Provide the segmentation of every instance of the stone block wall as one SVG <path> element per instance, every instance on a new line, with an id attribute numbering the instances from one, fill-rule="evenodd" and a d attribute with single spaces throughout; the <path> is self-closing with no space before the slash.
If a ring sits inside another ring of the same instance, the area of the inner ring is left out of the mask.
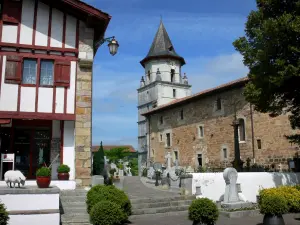
<path id="1" fill-rule="evenodd" d="M 78 186 L 86 186 L 90 185 L 91 181 L 91 158 L 92 136 L 92 78 L 93 58 L 94 54 L 93 49 L 93 42 L 94 34 L 92 29 L 86 27 L 86 25 L 82 22 L 80 22 L 79 29 L 79 61 L 77 65 L 77 72 L 76 95 L 76 111 L 75 134 L 75 160 L 76 158 L 75 167 L 75 176 L 76 182 Z"/>
<path id="2" fill-rule="evenodd" d="M 255 153 L 255 162 L 261 165 L 269 165 L 282 163 L 286 168 L 288 159 L 290 159 L 296 154 L 298 147 L 289 143 L 285 136 L 295 133 L 291 128 L 287 114 L 272 119 L 269 115 L 253 111 L 253 124 L 254 136 L 252 136 L 252 131 L 250 105 L 243 97 L 243 87 L 239 87 L 202 98 L 171 109 L 167 109 L 151 116 L 150 152 L 154 152 L 154 161 L 165 163 L 165 156 L 168 151 L 174 156 L 174 151 L 178 151 L 179 165 L 186 166 L 198 167 L 198 162 L 197 155 L 202 153 L 202 164 L 210 167 L 219 168 L 230 166 L 234 158 L 234 136 L 232 124 L 236 110 L 237 118 L 243 118 L 245 122 L 245 132 L 246 136 L 245 141 L 240 142 L 241 157 L 244 162 L 249 157 L 252 161 Z M 166 133 L 171 133 L 171 146 L 166 148 Z M 221 97 L 222 109 L 217 111 L 216 108 L 216 100 Z M 203 126 L 204 130 L 204 137 L 199 137 L 199 126 Z M 257 143 L 257 139 L 261 140 L 261 149 L 258 149 Z M 223 149 L 227 148 L 227 159 L 224 158 Z M 184 118 L 180 119 L 180 113 L 182 109 L 184 113 Z M 160 116 L 163 116 L 163 124 L 160 124 Z M 254 155 L 253 152 L 253 140 L 254 142 Z M 159 140 L 162 134 L 163 140 Z M 237 110 L 233 109 L 235 105 Z"/>

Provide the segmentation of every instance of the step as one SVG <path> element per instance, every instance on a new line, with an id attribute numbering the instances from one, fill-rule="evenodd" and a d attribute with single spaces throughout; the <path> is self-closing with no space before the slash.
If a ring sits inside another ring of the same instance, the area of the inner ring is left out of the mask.
<path id="1" fill-rule="evenodd" d="M 74 191 L 62 191 L 60 192 L 60 196 L 86 196 L 87 192 L 88 191 L 82 190 L 78 190 Z"/>
<path id="2" fill-rule="evenodd" d="M 60 198 L 62 202 L 86 202 L 86 196 L 61 196 Z"/>
<path id="3" fill-rule="evenodd" d="M 61 222 L 64 223 L 80 223 L 80 224 L 84 223 L 88 223 L 90 222 L 89 219 L 90 219 L 88 214 L 86 213 L 71 213 L 67 214 L 62 214 L 61 217 Z"/>
<path id="4" fill-rule="evenodd" d="M 156 213 L 155 216 L 157 218 L 168 216 L 180 216 L 187 217 L 188 215 L 188 211 L 186 210 L 184 211 L 167 212 L 163 213 Z M 132 215 L 129 217 L 129 221 L 137 219 L 141 219 L 145 218 L 145 219 L 149 218 L 149 214 L 142 214 L 138 215 Z"/>
<path id="5" fill-rule="evenodd" d="M 71 207 L 73 206 L 77 207 L 82 206 L 86 206 L 86 202 L 84 201 L 69 202 L 66 202 L 62 201 L 61 204 L 63 207 L 63 208 L 67 207 Z"/>
<path id="6" fill-rule="evenodd" d="M 135 209 L 152 208 L 166 207 L 173 206 L 181 206 L 190 205 L 192 202 L 192 200 L 181 200 L 177 201 L 164 202 L 146 203 L 138 203 L 132 204 L 132 208 Z"/>
<path id="7" fill-rule="evenodd" d="M 63 210 L 64 214 L 69 215 L 67 214 L 78 213 L 87 212 L 87 208 L 85 204 L 84 206 L 78 206 L 68 207 L 64 207 Z"/>
<path id="8" fill-rule="evenodd" d="M 187 200 L 194 200 L 195 198 L 195 196 L 174 196 L 176 197 L 159 198 L 144 198 L 130 199 L 131 203 L 132 204 L 145 203 L 149 203 L 166 202 L 174 201 Z"/>
<path id="9" fill-rule="evenodd" d="M 163 213 L 170 212 L 180 211 L 184 211 L 188 210 L 189 206 L 190 205 L 185 205 L 187 206 L 180 206 L 168 207 L 152 208 L 148 208 L 133 210 L 132 215 L 151 214 Z"/>

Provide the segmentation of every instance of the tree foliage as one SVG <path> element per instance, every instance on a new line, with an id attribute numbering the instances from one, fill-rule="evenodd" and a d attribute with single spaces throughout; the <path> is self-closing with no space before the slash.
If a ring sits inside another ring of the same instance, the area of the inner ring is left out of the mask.
<path id="1" fill-rule="evenodd" d="M 233 43 L 235 47 L 243 56 L 245 65 L 249 68 L 249 72 L 248 76 L 250 80 L 245 89 L 245 94 L 246 100 L 253 104 L 256 110 L 264 113 L 268 113 L 272 116 L 277 116 L 285 113 L 289 113 L 289 119 L 293 129 L 300 129 L 300 39 L 300 0 L 257 0 L 257 10 L 251 12 L 246 23 L 245 31 L 246 35 L 240 38 Z M 300 143 L 299 134 L 288 137 L 292 142 Z"/>
<path id="2" fill-rule="evenodd" d="M 124 147 L 119 147 L 115 148 L 108 150 L 105 151 L 105 155 L 109 160 L 111 162 L 117 164 L 119 160 L 122 160 L 129 156 L 131 153 L 128 148 Z"/>
<path id="3" fill-rule="evenodd" d="M 104 168 L 105 163 L 104 158 L 104 151 L 103 146 L 101 141 L 101 143 L 98 151 L 94 153 L 93 160 L 93 175 L 102 175 Z"/>

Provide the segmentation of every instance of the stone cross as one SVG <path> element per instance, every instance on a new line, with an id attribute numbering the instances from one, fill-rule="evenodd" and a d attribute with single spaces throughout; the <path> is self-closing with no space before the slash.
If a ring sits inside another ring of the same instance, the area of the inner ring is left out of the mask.
<path id="1" fill-rule="evenodd" d="M 172 159 L 171 154 L 169 151 L 165 157 L 167 160 L 167 169 L 170 169 L 171 167 L 171 157 Z"/>
<path id="2" fill-rule="evenodd" d="M 105 165 L 109 163 L 109 158 L 108 160 L 106 156 L 104 156 L 104 159 Z"/>
<path id="3" fill-rule="evenodd" d="M 232 203 L 239 202 L 239 198 L 238 194 L 237 185 L 236 186 L 238 174 L 236 169 L 234 168 L 226 168 L 223 173 L 223 175 L 226 185 L 224 197 L 224 203 Z"/>

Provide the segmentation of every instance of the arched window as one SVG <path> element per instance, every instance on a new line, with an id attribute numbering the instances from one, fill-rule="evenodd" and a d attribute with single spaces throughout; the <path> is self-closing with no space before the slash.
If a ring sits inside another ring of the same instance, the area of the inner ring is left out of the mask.
<path id="1" fill-rule="evenodd" d="M 171 69 L 171 82 L 175 82 L 175 70 L 173 69 Z"/>
<path id="2" fill-rule="evenodd" d="M 239 128 L 238 126 L 239 130 L 239 141 L 245 141 L 245 135 L 246 137 L 245 130 L 245 123 L 244 119 L 241 118 L 238 120 L 239 124 Z"/>

